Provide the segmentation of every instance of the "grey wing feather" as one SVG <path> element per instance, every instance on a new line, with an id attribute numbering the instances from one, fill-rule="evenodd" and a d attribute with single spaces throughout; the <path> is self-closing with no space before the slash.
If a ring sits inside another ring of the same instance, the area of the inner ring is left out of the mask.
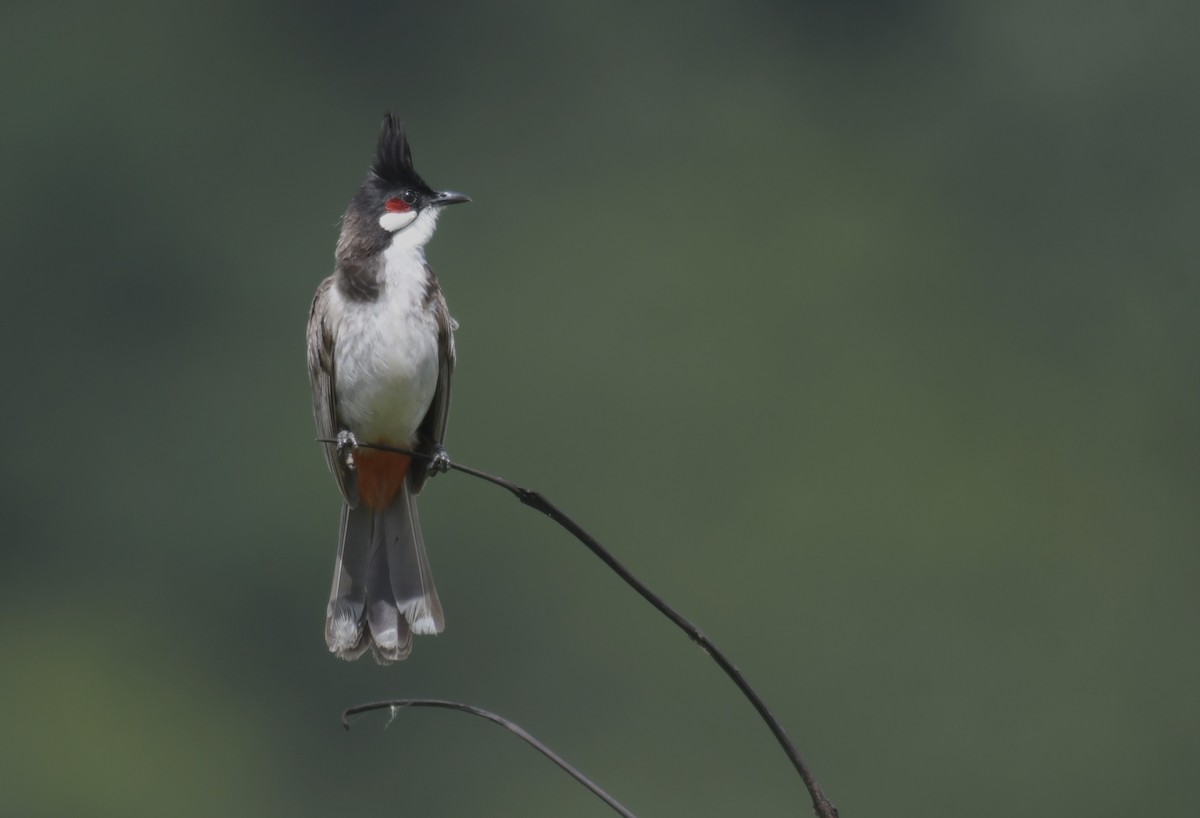
<path id="1" fill-rule="evenodd" d="M 418 430 L 418 447 L 420 451 L 431 453 L 444 442 L 450 406 L 451 384 L 456 357 L 453 333 L 458 325 L 451 316 L 445 299 L 439 288 L 433 295 L 430 305 L 435 311 L 439 332 L 438 337 L 439 363 L 438 377 L 434 395 L 429 409 Z M 410 472 L 410 478 L 414 494 L 419 492 L 428 478 L 428 461 L 416 457 Z"/>
<path id="2" fill-rule="evenodd" d="M 314 419 L 318 437 L 329 440 L 335 438 L 340 430 L 340 423 L 337 413 L 335 385 L 334 329 L 328 323 L 328 297 L 335 280 L 331 277 L 324 280 L 318 288 L 312 304 L 307 330 L 309 375 L 312 389 Z M 338 456 L 335 444 L 326 443 L 322 445 L 328 467 L 333 474 L 346 501 L 352 508 L 357 506 L 359 498 L 355 477 Z"/>

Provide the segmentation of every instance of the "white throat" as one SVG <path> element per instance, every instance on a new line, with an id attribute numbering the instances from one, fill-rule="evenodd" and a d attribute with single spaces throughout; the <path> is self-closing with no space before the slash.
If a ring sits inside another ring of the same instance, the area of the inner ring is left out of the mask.
<path id="1" fill-rule="evenodd" d="M 402 252 L 418 252 L 433 236 L 439 214 L 438 207 L 426 207 L 422 210 L 402 213 L 384 213 L 379 219 L 380 226 L 392 234 L 391 242 L 384 253 L 390 255 L 393 251 Z"/>

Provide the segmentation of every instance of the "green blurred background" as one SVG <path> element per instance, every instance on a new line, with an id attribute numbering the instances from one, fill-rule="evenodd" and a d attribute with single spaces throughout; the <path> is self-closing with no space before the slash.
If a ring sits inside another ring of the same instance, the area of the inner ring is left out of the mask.
<path id="1" fill-rule="evenodd" d="M 457 474 L 437 479 L 423 497 L 423 518 L 449 627 L 398 667 L 340 663 L 326 653 L 321 633 L 340 501 L 314 442 L 302 337 L 312 290 L 329 271 L 338 217 L 366 170 L 381 113 L 394 108 L 407 120 L 419 169 L 433 185 L 469 191 L 476 204 L 448 213 L 428 253 L 461 324 L 450 454 L 548 493 L 725 648 L 778 713 L 844 815 L 1005 816 L 1028 813 L 1103 816 L 1194 812 L 1200 748 L 1200 445 L 1196 5 L 1192 4 L 800 2 L 218 3 L 6 3 L 0 13 L 5 384 L 0 601 L 0 815 L 24 816 L 608 815 L 607 809 L 501 731 L 457 714 L 416 712 L 340 730 L 342 707 L 401 694 L 461 698 L 514 717 L 644 816 L 808 815 L 807 797 L 763 726 L 706 657 L 554 526 L 490 487 Z"/>

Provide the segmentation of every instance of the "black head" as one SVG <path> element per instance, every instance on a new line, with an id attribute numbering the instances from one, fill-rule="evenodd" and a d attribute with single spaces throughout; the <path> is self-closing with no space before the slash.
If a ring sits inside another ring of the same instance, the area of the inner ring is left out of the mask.
<path id="1" fill-rule="evenodd" d="M 383 118 L 374 161 L 371 168 L 371 173 L 374 179 L 390 187 L 401 188 L 408 188 L 431 195 L 435 192 L 425 183 L 417 173 L 413 165 L 411 150 L 403 125 L 395 114 L 389 112 Z"/>
<path id="2" fill-rule="evenodd" d="M 402 125 L 396 116 L 388 113 L 383 120 L 375 158 L 364 182 L 349 204 L 343 217 L 341 233 L 336 254 L 340 267 L 345 271 L 363 269 L 364 260 L 375 256 L 397 241 L 421 248 L 432 236 L 439 212 L 442 206 L 471 200 L 463 194 L 448 191 L 438 192 L 429 187 L 415 171 L 409 145 Z"/>
<path id="3" fill-rule="evenodd" d="M 395 114 L 389 112 L 383 118 L 375 157 L 366 186 L 386 200 L 387 210 L 394 212 L 405 212 L 409 210 L 420 210 L 429 205 L 440 206 L 469 201 L 468 197 L 460 193 L 434 191 L 418 174 L 413 165 L 411 150 L 403 125 Z"/>

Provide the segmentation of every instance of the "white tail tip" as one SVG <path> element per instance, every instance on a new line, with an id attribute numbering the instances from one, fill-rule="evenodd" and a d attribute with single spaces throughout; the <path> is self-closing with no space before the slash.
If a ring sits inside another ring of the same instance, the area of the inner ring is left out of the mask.
<path id="1" fill-rule="evenodd" d="M 433 617 L 427 614 L 424 614 L 417 617 L 411 624 L 411 629 L 414 634 L 421 635 L 436 635 L 439 631 L 437 624 Z"/>
<path id="2" fill-rule="evenodd" d="M 332 622 L 330 629 L 329 647 L 332 652 L 339 653 L 352 650 L 360 640 L 361 632 L 357 622 L 349 617 L 339 617 Z"/>

